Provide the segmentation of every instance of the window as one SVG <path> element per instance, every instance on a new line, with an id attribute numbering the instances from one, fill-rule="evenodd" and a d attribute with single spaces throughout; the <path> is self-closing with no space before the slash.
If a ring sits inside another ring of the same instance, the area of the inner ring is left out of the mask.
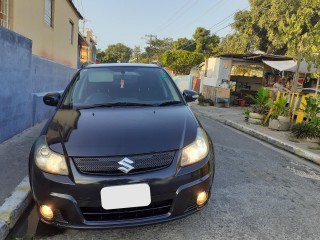
<path id="1" fill-rule="evenodd" d="M 68 29 L 69 33 L 68 38 L 69 43 L 73 44 L 73 36 L 74 28 L 74 24 L 70 19 L 69 24 L 69 31 Z"/>
<path id="2" fill-rule="evenodd" d="M 179 94 L 168 74 L 162 69 L 152 67 L 148 68 L 137 66 L 117 66 L 113 67 L 106 67 L 82 69 L 79 73 L 75 81 L 71 84 L 63 101 L 63 107 L 79 107 L 90 106 L 96 104 L 108 103 L 109 104 L 122 102 L 142 104 L 158 105 L 165 101 L 181 101 Z"/>
<path id="3" fill-rule="evenodd" d="M 9 11 L 9 5 L 8 0 L 0 0 L 0 26 L 8 28 L 9 26 L 9 19 L 8 15 Z"/>
<path id="4" fill-rule="evenodd" d="M 53 27 L 53 2 L 55 1 L 51 0 L 44 0 L 45 2 L 45 6 L 44 19 L 45 23 L 46 23 L 51 27 Z"/>

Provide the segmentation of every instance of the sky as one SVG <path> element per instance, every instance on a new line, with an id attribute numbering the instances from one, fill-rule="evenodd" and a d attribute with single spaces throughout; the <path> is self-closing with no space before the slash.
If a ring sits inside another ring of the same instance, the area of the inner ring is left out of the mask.
<path id="1" fill-rule="evenodd" d="M 155 35 L 159 38 L 171 37 L 175 40 L 182 37 L 192 38 L 193 33 L 197 27 L 203 27 L 222 37 L 231 32 L 232 30 L 228 25 L 233 22 L 233 14 L 238 10 L 249 9 L 249 4 L 248 0 L 163 0 L 159 1 L 151 0 L 73 0 L 76 7 L 87 21 L 78 23 L 80 28 L 91 28 L 98 39 L 97 47 L 103 50 L 109 45 L 118 43 L 122 43 L 130 47 L 139 46 L 143 49 L 146 45 L 146 35 Z"/>

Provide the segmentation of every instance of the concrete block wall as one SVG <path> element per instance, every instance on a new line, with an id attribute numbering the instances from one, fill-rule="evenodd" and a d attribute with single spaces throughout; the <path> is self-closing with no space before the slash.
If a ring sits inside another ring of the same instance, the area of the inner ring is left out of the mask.
<path id="1" fill-rule="evenodd" d="M 31 93 L 32 92 L 31 75 L 30 71 L 32 59 L 32 41 L 22 36 L 8 30 L 4 28 L 0 27 L 0 105 L 0 142 L 5 140 L 24 130 L 32 125 L 32 115 L 29 113 L 32 108 L 33 101 Z"/>
<path id="2" fill-rule="evenodd" d="M 46 93 L 51 92 L 57 92 L 57 91 L 62 93 L 72 78 L 76 71 L 77 70 L 69 67 L 52 61 L 32 54 L 31 75 L 32 84 L 33 106 L 33 116 L 32 121 L 33 125 L 40 122 L 48 117 L 51 113 L 54 108 L 43 104 L 42 98 Z"/>
<path id="3" fill-rule="evenodd" d="M 32 41 L 22 36 L 7 29 L 0 27 L 0 143 L 17 134 L 48 117 L 52 108 L 42 104 L 42 97 L 45 93 L 53 91 L 61 91 L 66 87 L 76 70 L 74 69 L 34 55 L 32 55 Z"/>

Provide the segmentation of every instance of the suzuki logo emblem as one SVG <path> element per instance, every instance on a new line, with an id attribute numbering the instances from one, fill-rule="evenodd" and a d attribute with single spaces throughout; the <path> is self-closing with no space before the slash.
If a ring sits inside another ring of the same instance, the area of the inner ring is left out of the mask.
<path id="1" fill-rule="evenodd" d="M 135 168 L 131 165 L 129 165 L 134 163 L 135 162 L 131 160 L 126 157 L 125 158 L 118 162 L 118 164 L 122 166 L 123 167 L 119 167 L 118 170 L 123 171 L 121 172 L 127 173 L 134 169 Z"/>

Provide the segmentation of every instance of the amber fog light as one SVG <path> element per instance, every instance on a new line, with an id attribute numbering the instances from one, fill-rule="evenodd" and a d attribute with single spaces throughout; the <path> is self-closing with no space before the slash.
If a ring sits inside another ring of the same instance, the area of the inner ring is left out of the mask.
<path id="1" fill-rule="evenodd" d="M 45 205 L 41 205 L 40 208 L 40 212 L 43 218 L 47 219 L 48 220 L 52 220 L 54 216 L 53 211 L 49 206 Z"/>
<path id="2" fill-rule="evenodd" d="M 197 205 L 200 206 L 204 204 L 207 200 L 208 199 L 208 195 L 207 192 L 203 191 L 204 192 L 199 193 L 197 197 Z"/>

